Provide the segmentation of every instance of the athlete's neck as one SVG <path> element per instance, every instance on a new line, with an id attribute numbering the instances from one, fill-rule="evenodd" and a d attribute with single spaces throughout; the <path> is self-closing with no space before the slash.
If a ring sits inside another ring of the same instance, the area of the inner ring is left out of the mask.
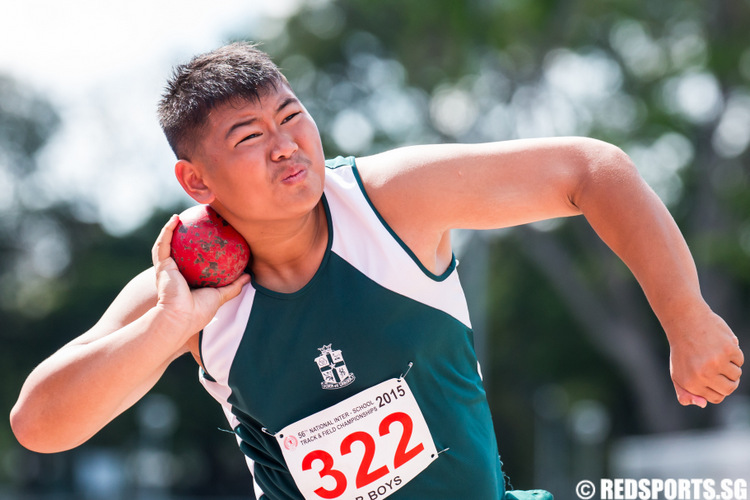
<path id="1" fill-rule="evenodd" d="M 256 282 L 263 287 L 279 292 L 292 293 L 304 287 L 316 273 L 323 259 L 328 244 L 328 227 L 325 209 L 322 201 L 308 214 L 299 220 L 275 224 L 260 231 L 254 231 L 248 240 L 251 250 L 251 267 Z"/>

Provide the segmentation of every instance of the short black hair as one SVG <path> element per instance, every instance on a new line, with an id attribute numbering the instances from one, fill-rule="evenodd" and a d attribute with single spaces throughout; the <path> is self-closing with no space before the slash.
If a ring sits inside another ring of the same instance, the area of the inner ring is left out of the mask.
<path id="1" fill-rule="evenodd" d="M 259 100 L 262 93 L 270 89 L 277 89 L 280 84 L 288 85 L 288 81 L 266 53 L 258 49 L 256 44 L 248 42 L 235 42 L 207 53 L 196 56 L 187 63 L 175 66 L 158 106 L 158 118 L 170 146 L 178 159 L 189 159 L 194 153 L 201 131 L 206 123 L 209 112 L 218 106 L 228 102 L 237 101 Z"/>

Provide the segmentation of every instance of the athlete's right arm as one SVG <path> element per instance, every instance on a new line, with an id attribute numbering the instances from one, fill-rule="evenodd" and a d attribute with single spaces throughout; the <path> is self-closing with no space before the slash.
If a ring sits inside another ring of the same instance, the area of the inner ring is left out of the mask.
<path id="1" fill-rule="evenodd" d="M 11 426 L 20 443 L 32 451 L 47 453 L 63 451 L 82 444 L 151 389 L 174 359 L 190 350 L 189 346 L 195 336 L 210 320 L 221 305 L 238 294 L 249 278 L 245 274 L 232 284 L 220 289 L 210 288 L 191 290 L 180 274 L 175 263 L 169 256 L 171 236 L 178 218 L 173 217 L 162 230 L 153 248 L 152 255 L 154 267 L 138 275 L 119 294 L 98 322 L 88 331 L 64 346 L 32 371 L 22 388 L 17 402 L 11 412 Z"/>

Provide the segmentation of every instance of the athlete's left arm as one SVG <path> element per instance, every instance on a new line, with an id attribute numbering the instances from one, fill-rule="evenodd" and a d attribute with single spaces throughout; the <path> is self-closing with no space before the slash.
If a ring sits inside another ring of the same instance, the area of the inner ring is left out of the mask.
<path id="1" fill-rule="evenodd" d="M 718 403 L 738 387 L 744 357 L 735 336 L 723 320 L 711 311 L 701 294 L 694 262 L 683 236 L 663 203 L 642 179 L 630 159 L 618 148 L 604 142 L 582 138 L 554 138 L 522 140 L 483 144 L 419 146 L 403 148 L 358 160 L 358 167 L 368 194 L 384 218 L 428 268 L 439 271 L 449 257 L 448 233 L 451 228 L 484 229 L 506 227 L 552 218 L 583 214 L 604 242 L 625 262 L 639 282 L 664 329 L 670 344 L 672 377 L 679 402 L 684 405 Z"/>

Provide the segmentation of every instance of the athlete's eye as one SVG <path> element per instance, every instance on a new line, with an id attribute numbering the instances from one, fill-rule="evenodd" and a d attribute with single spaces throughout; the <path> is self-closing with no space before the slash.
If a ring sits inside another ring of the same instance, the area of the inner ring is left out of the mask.
<path id="1" fill-rule="evenodd" d="M 261 136 L 263 134 L 259 133 L 252 133 L 241 139 L 237 144 L 238 145 L 248 140 L 250 140 Z"/>
<path id="2" fill-rule="evenodd" d="M 289 121 L 295 117 L 300 114 L 300 112 L 297 112 L 293 113 L 284 118 L 282 122 L 281 123 L 283 124 Z"/>

